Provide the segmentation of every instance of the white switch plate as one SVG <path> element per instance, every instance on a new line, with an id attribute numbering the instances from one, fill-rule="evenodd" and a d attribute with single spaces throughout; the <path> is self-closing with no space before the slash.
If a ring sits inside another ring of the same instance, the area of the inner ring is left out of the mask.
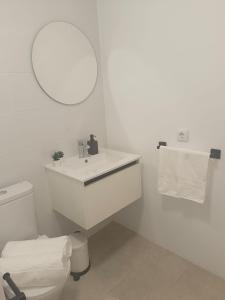
<path id="1" fill-rule="evenodd" d="M 189 140 L 189 130 L 185 129 L 180 129 L 178 132 L 178 141 L 181 142 L 188 142 Z"/>

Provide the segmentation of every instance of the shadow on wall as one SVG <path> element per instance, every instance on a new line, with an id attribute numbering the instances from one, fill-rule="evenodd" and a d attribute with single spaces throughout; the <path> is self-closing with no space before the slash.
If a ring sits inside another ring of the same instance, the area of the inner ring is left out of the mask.
<path id="1" fill-rule="evenodd" d="M 107 120 L 108 126 L 107 125 L 109 139 L 111 146 L 115 147 L 119 150 L 140 152 L 141 147 L 140 146 L 143 142 L 144 136 L 140 132 L 142 125 L 135 121 L 136 115 L 143 115 L 143 110 L 141 104 L 141 102 L 145 100 L 148 88 L 151 81 L 146 79 L 150 76 L 140 55 L 128 48 L 121 49 L 114 49 L 106 60 L 108 61 L 106 75 L 107 73 L 107 95 L 108 101 L 106 101 Z"/>
<path id="2" fill-rule="evenodd" d="M 137 231 L 141 228 L 142 222 L 142 218 L 144 210 L 144 198 L 142 197 L 143 198 L 139 199 L 133 203 L 123 209 L 115 215 L 114 219 L 115 221 L 120 223 L 122 220 L 122 224 L 133 230 Z M 130 224 L 131 222 L 132 219 L 132 224 Z M 127 213 L 129 210 L 129 214 Z"/>
<path id="3" fill-rule="evenodd" d="M 71 229 L 71 228 L 73 229 L 72 231 L 81 230 L 83 229 L 81 228 L 76 224 L 65 217 L 57 212 L 58 211 L 53 210 L 54 217 L 57 219 L 57 223 L 58 223 L 60 228 L 62 228 L 63 232 L 63 234 L 71 234 Z"/>

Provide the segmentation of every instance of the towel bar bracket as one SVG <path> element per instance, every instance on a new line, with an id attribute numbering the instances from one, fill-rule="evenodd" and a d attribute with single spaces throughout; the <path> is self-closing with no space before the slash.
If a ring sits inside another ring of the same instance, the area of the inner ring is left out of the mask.
<path id="1" fill-rule="evenodd" d="M 219 149 L 211 149 L 210 152 L 210 158 L 213 159 L 221 159 L 221 150 Z"/>
<path id="2" fill-rule="evenodd" d="M 160 149 L 161 146 L 167 146 L 167 142 L 159 141 L 159 143 L 157 147 L 157 149 Z"/>
<path id="3" fill-rule="evenodd" d="M 221 151 L 220 149 L 216 149 L 212 148 L 211 150 L 210 148 L 210 159 L 221 159 Z M 157 148 L 158 149 L 160 149 L 161 146 L 167 146 L 167 142 L 159 141 Z"/>

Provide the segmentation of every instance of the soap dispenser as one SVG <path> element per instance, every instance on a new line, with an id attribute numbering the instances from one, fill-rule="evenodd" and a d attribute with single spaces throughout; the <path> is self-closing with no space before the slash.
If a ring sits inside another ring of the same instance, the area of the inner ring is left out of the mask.
<path id="1" fill-rule="evenodd" d="M 90 137 L 90 139 L 87 143 L 89 147 L 88 150 L 88 154 L 93 155 L 99 154 L 98 153 L 98 143 L 93 134 L 91 134 Z"/>

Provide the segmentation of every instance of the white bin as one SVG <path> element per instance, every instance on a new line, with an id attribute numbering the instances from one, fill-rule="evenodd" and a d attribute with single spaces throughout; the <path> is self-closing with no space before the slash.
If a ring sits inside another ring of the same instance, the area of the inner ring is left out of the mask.
<path id="1" fill-rule="evenodd" d="M 70 238 L 72 243 L 72 247 L 71 266 L 71 272 L 74 273 L 82 273 L 88 271 L 89 267 L 89 263 L 88 244 L 88 240 L 86 236 L 81 232 L 77 231 L 70 235 Z"/>

